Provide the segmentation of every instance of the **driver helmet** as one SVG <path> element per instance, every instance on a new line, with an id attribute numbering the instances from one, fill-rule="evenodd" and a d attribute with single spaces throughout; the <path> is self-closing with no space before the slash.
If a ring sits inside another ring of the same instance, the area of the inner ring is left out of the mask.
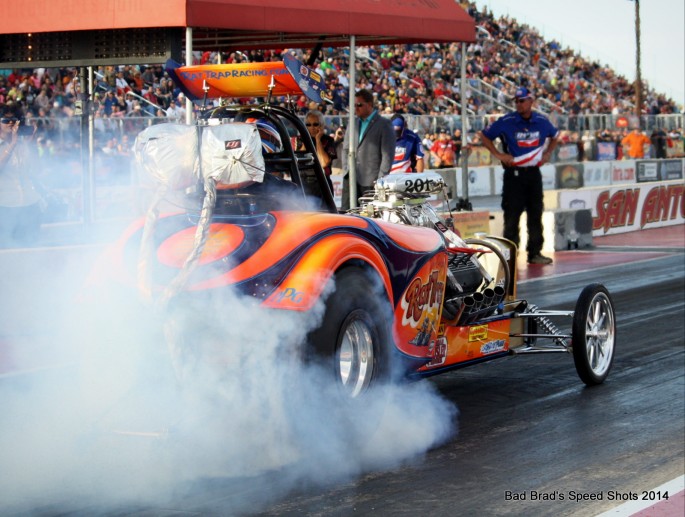
<path id="1" fill-rule="evenodd" d="M 251 123 L 256 125 L 260 135 L 262 146 L 262 150 L 263 154 L 276 153 L 283 150 L 283 146 L 281 138 L 275 126 L 270 122 L 264 119 L 249 118 L 244 121 L 247 123 Z"/>

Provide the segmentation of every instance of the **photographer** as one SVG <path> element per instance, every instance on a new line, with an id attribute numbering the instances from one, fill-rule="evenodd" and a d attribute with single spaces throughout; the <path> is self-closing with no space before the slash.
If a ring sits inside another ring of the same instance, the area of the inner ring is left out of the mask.
<path id="1" fill-rule="evenodd" d="M 339 175 L 343 173 L 342 166 L 342 158 L 345 129 L 341 126 L 336 129 L 334 136 L 334 140 L 336 151 L 336 158 L 332 159 L 331 166 L 332 174 Z"/>
<path id="2" fill-rule="evenodd" d="M 22 125 L 22 113 L 16 105 L 5 105 L 0 108 L 0 247 L 24 246 L 35 240 L 40 229 L 42 210 L 41 211 L 42 198 L 38 193 L 31 178 L 33 171 L 28 161 L 28 148 L 25 141 L 33 136 L 33 128 Z"/>

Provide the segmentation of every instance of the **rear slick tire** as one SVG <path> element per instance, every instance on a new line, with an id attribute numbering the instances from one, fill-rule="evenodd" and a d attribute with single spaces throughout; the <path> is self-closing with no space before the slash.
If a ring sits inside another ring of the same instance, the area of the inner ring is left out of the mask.
<path id="1" fill-rule="evenodd" d="M 357 267 L 348 267 L 335 274 L 335 289 L 325 302 L 325 311 L 321 325 L 310 334 L 309 342 L 327 372 L 331 374 L 343 399 L 355 400 L 365 397 L 369 392 L 390 379 L 390 366 L 391 336 L 389 322 L 393 319 L 387 296 L 376 275 Z"/>

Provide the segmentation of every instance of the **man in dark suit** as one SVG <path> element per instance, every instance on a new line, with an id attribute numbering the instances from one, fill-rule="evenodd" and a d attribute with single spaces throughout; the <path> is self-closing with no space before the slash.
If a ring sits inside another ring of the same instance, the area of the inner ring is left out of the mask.
<path id="1" fill-rule="evenodd" d="M 394 159 L 395 143 L 395 134 L 391 121 L 383 118 L 374 107 L 374 98 L 370 91 L 363 89 L 355 93 L 355 104 L 356 126 L 355 136 L 357 141 L 355 146 L 356 154 L 355 169 L 356 173 L 357 195 L 361 196 L 366 190 L 372 190 L 375 181 L 389 173 Z M 342 162 L 344 172 L 342 200 L 342 209 L 347 211 L 350 207 L 349 174 L 349 153 L 350 145 L 349 138 L 350 134 L 347 130 L 344 140 Z"/>

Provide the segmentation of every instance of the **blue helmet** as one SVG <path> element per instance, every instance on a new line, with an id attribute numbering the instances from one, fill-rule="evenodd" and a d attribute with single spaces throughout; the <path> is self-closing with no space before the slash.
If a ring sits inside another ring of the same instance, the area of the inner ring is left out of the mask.
<path id="1" fill-rule="evenodd" d="M 277 129 L 272 123 L 264 119 L 248 118 L 245 122 L 254 124 L 257 126 L 261 140 L 263 154 L 274 153 L 282 151 L 283 147 L 282 141 Z"/>

